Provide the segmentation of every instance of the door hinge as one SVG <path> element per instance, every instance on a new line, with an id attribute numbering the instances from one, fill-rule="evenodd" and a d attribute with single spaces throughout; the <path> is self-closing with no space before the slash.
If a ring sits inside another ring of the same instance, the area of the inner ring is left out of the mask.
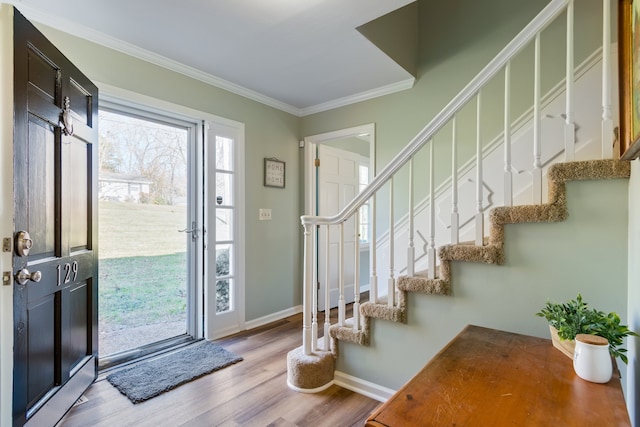
<path id="1" fill-rule="evenodd" d="M 320 165 L 320 159 L 318 158 L 316 158 L 314 163 L 315 165 L 315 167 L 319 167 Z"/>

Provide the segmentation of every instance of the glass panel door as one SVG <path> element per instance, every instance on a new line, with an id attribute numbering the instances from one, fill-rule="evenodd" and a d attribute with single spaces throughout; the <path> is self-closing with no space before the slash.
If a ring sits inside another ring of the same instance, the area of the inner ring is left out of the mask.
<path id="1" fill-rule="evenodd" d="M 236 127 L 219 124 L 210 124 L 207 133 L 207 172 L 206 176 L 208 200 L 215 201 L 207 205 L 207 253 L 209 269 L 206 297 L 208 314 L 206 335 L 209 340 L 242 330 L 243 316 L 243 291 L 241 271 L 242 257 L 239 245 L 239 237 L 242 233 L 242 222 L 237 220 L 240 216 L 241 206 L 239 194 L 241 175 L 236 173 L 241 162 L 241 152 L 238 146 L 241 133 Z"/>
<path id="2" fill-rule="evenodd" d="M 191 195 L 194 184 L 190 178 L 195 129 L 193 125 L 122 107 L 122 110 L 104 109 L 100 110 L 99 175 L 99 355 L 102 362 L 158 350 L 158 342 L 170 345 L 173 338 L 192 339 L 189 328 L 194 296 L 192 252 L 199 237 Z"/>

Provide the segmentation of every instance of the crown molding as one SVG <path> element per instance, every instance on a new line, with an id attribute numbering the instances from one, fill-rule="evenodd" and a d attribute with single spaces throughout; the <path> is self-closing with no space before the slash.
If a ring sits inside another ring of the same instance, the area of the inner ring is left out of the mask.
<path id="1" fill-rule="evenodd" d="M 299 110 L 302 117 L 321 112 L 337 108 L 391 94 L 413 88 L 416 79 L 412 76 L 411 78 L 374 89 L 357 94 L 341 98 L 324 103 L 309 107 L 303 108 Z"/>
<path id="2" fill-rule="evenodd" d="M 364 101 L 385 95 L 412 88 L 416 78 L 409 79 L 357 94 L 308 107 L 300 108 L 288 104 L 239 85 L 189 66 L 116 38 L 64 18 L 53 17 L 40 10 L 24 4 L 19 0 L 4 0 L 5 2 L 14 6 L 31 21 L 86 40 L 178 73 L 221 89 L 296 116 L 301 117 Z"/>

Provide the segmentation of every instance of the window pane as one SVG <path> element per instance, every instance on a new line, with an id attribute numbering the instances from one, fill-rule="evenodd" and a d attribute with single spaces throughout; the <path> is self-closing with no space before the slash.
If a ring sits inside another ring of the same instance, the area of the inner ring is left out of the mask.
<path id="1" fill-rule="evenodd" d="M 216 254 L 216 314 L 227 312 L 233 308 L 233 278 L 228 276 L 233 275 L 233 266 L 231 257 L 233 245 L 229 244 L 225 244 L 221 245 L 217 245 Z"/>
<path id="2" fill-rule="evenodd" d="M 216 169 L 230 171 L 232 171 L 233 159 L 232 155 L 233 151 L 233 140 L 229 138 L 225 138 L 220 136 L 216 136 Z"/>
<path id="3" fill-rule="evenodd" d="M 369 211 L 368 209 L 368 205 L 364 204 L 366 205 L 361 206 L 360 209 L 360 222 L 365 224 L 369 222 L 368 219 L 368 215 Z"/>
<path id="4" fill-rule="evenodd" d="M 221 245 L 217 245 L 216 252 L 216 278 L 225 277 L 233 274 L 233 266 L 231 257 L 231 253 L 232 244 L 223 244 Z"/>
<path id="5" fill-rule="evenodd" d="M 365 185 L 369 183 L 369 178 L 368 173 L 369 175 L 369 170 L 368 166 L 363 165 L 359 165 L 359 182 L 361 185 Z"/>
<path id="6" fill-rule="evenodd" d="M 365 243 L 368 242 L 369 207 L 367 203 L 366 204 L 359 209 L 360 217 L 359 231 L 360 237 L 360 241 Z"/>
<path id="7" fill-rule="evenodd" d="M 219 205 L 232 206 L 234 202 L 233 199 L 233 175 L 229 173 L 224 173 L 218 172 L 216 175 L 216 203 Z"/>
<path id="8" fill-rule="evenodd" d="M 230 308 L 231 293 L 230 290 L 230 279 L 226 279 L 224 280 L 220 280 L 216 282 L 216 313 L 228 312 Z"/>
<path id="9" fill-rule="evenodd" d="M 215 210 L 216 214 L 216 241 L 228 241 L 233 239 L 233 210 L 226 208 L 218 208 Z"/>

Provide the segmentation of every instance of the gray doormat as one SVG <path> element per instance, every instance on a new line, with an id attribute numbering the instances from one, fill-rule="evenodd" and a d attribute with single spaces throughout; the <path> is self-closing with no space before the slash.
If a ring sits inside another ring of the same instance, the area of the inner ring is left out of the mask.
<path id="1" fill-rule="evenodd" d="M 161 357 L 139 362 L 109 375 L 105 378 L 133 403 L 139 403 L 175 388 L 190 381 L 243 360 L 242 358 L 213 343 L 206 341 L 201 341 Z"/>

